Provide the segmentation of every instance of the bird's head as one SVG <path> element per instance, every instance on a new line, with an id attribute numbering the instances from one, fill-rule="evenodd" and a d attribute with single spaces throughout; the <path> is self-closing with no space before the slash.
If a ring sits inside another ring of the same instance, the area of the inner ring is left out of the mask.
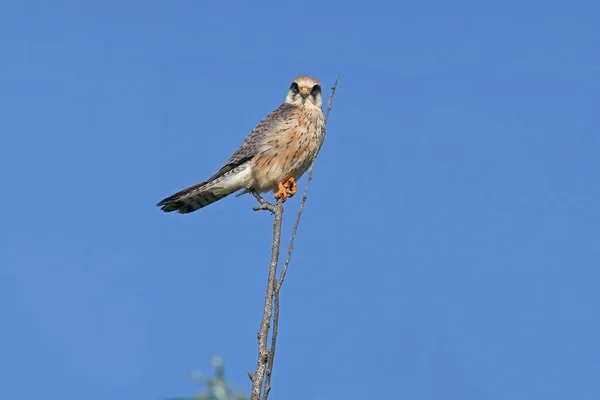
<path id="1" fill-rule="evenodd" d="M 306 106 L 312 106 L 320 108 L 322 107 L 322 92 L 320 83 L 314 78 L 307 76 L 300 76 L 294 80 L 290 86 L 285 102 L 291 104 Z"/>

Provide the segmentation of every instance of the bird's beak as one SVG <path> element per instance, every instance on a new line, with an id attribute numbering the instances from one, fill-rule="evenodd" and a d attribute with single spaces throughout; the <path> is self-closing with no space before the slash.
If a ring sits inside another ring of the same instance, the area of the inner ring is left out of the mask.
<path id="1" fill-rule="evenodd" d="M 301 87 L 300 90 L 300 95 L 304 98 L 308 97 L 310 94 L 310 88 L 306 87 Z"/>

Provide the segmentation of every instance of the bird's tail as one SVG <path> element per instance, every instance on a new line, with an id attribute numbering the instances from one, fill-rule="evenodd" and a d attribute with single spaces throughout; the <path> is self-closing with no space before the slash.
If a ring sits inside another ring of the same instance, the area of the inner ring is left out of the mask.
<path id="1" fill-rule="evenodd" d="M 156 206 L 160 206 L 163 211 L 168 212 L 176 211 L 181 214 L 190 213 L 222 199 L 227 196 L 235 192 L 238 189 L 225 189 L 221 187 L 217 187 L 209 182 L 202 182 L 185 189 L 160 201 Z"/>

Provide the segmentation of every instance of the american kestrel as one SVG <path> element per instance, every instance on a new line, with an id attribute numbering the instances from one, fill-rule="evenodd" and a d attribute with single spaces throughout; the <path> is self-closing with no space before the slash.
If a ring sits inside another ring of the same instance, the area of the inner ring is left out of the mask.
<path id="1" fill-rule="evenodd" d="M 274 191 L 276 200 L 280 198 L 284 201 L 296 193 L 296 182 L 307 170 L 321 148 L 324 138 L 324 116 L 322 110 L 322 92 L 320 84 L 316 79 L 308 76 L 300 76 L 292 82 L 284 102 L 256 126 L 238 149 L 224 165 L 209 179 L 181 191 L 161 201 L 156 205 L 166 212 L 190 213 L 219 200 L 237 191 L 244 189 L 241 194 L 253 191 L 259 193 Z"/>

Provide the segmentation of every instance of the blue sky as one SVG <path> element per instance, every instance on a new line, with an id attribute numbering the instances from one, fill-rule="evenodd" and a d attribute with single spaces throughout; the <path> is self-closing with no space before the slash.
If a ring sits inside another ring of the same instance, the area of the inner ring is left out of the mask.
<path id="1" fill-rule="evenodd" d="M 0 6 L 0 222 L 0 397 L 10 399 L 149 399 L 197 393 L 198 385 L 189 378 L 191 370 L 211 371 L 210 357 L 217 353 L 225 359 L 228 378 L 248 393 L 247 371 L 253 370 L 271 240 L 271 220 L 266 213 L 252 213 L 253 197 L 231 197 L 187 216 L 164 214 L 154 205 L 162 198 L 212 175 L 260 120 L 280 104 L 293 77 L 308 74 L 320 79 L 327 92 L 338 72 L 342 73 L 327 136 L 317 163 L 290 270 L 282 294 L 282 314 L 272 399 L 600 399 L 600 295 L 598 291 L 600 256 L 600 119 L 597 108 L 600 89 L 600 4 L 592 1 L 469 2 L 286 2 L 110 1 L 98 2 L 3 2 Z M 285 239 L 300 197 L 286 203 Z"/>

